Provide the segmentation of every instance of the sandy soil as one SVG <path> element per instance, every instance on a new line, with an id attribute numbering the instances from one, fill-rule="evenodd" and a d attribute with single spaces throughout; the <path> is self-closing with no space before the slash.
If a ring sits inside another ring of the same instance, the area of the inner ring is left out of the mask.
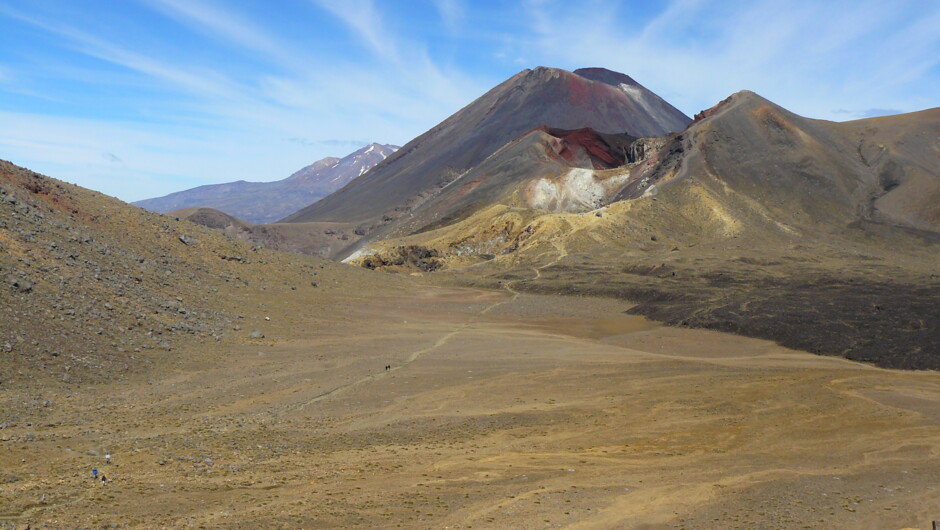
<path id="1" fill-rule="evenodd" d="M 18 412 L 19 422 L 0 426 L 0 527 L 171 527 L 640 528 L 927 528 L 940 514 L 940 374 L 889 370 L 787 350 L 767 342 L 708 331 L 667 328 L 623 313 L 630 305 L 615 301 L 418 285 L 415 289 L 355 297 L 330 307 L 291 308 L 292 319 L 306 324 L 279 333 L 276 313 L 270 324 L 271 338 L 189 352 L 174 365 L 134 381 L 44 393 L 48 405 Z M 91 479 L 93 466 L 110 478 L 106 486 Z M 26 393 L 16 398 L 27 402 L 37 397 Z"/>

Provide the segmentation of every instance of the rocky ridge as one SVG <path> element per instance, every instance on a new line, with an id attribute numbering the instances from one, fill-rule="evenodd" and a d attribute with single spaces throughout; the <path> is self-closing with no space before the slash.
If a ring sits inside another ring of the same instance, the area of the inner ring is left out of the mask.
<path id="1" fill-rule="evenodd" d="M 178 192 L 162 197 L 138 201 L 133 204 L 157 213 L 166 213 L 178 210 L 202 207 L 212 208 L 253 224 L 272 223 L 330 194 L 363 174 L 396 151 L 398 146 L 372 143 L 342 158 L 328 157 L 302 168 L 285 179 L 272 182 L 251 182 L 241 181 L 203 186 Z"/>

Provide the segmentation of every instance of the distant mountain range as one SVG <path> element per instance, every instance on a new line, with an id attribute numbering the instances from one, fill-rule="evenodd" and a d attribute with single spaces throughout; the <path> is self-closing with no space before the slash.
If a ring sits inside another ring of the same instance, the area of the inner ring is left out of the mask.
<path id="1" fill-rule="evenodd" d="M 747 233 L 768 239 L 825 234 L 842 237 L 847 229 L 902 230 L 911 233 L 940 233 L 940 175 L 936 162 L 937 111 L 837 123 L 800 117 L 750 91 L 740 91 L 691 119 L 629 77 L 600 67 L 570 71 L 541 67 L 516 74 L 377 164 L 374 168 L 318 202 L 308 204 L 274 224 L 246 228 L 236 220 L 202 209 L 196 217 L 269 247 L 336 258 L 373 255 L 404 242 L 432 247 L 449 257 L 459 248 L 459 263 L 526 246 L 514 240 L 525 227 L 498 222 L 490 208 L 497 206 L 555 213 L 585 213 L 627 202 L 634 211 L 657 206 L 641 219 L 629 221 L 628 230 L 643 222 L 652 233 L 673 234 L 677 241 L 721 240 Z M 432 241 L 444 227 L 450 227 L 447 237 Z M 240 219 L 251 218 L 215 207 Z M 530 243 L 541 239 L 525 234 Z M 485 242 L 477 239 L 499 233 Z"/>
<path id="2" fill-rule="evenodd" d="M 409 272 L 445 270 L 450 280 L 509 290 L 614 296 L 638 303 L 629 311 L 679 326 L 704 327 L 769 339 L 791 347 L 895 367 L 940 369 L 940 323 L 938 250 L 940 233 L 940 109 L 839 123 L 801 117 L 750 91 L 739 91 L 691 119 L 624 74 L 596 68 L 569 71 L 541 67 L 520 72 L 401 148 L 371 145 L 343 159 L 324 159 L 280 182 L 207 186 L 139 204 L 264 247 L 343 260 L 367 268 Z M 39 237 L 40 249 L 72 258 L 65 250 L 85 240 L 78 221 L 100 224 L 161 222 L 165 232 L 176 219 L 160 220 L 104 202 L 85 209 L 69 207 L 82 193 L 58 195 L 58 184 L 11 166 L 3 175 L 13 201 L 0 202 L 17 232 L 0 241 L 1 257 L 28 249 L 41 230 L 45 201 L 75 216 L 73 229 L 55 236 L 69 243 Z M 36 282 L 55 280 L 56 275 L 20 275 L 12 258 L 4 266 L 10 287 L 25 299 Z M 93 272 L 129 269 L 126 264 L 99 266 L 93 253 L 110 256 L 118 252 L 108 244 L 76 252 Z M 194 245 L 182 222 L 167 241 L 189 248 Z M 216 260 L 238 265 L 248 258 L 223 249 L 219 240 Z M 20 210 L 20 197 L 30 197 L 36 206 Z M 134 286 L 129 273 L 124 273 L 125 291 Z M 317 194 L 340 188 L 316 203 Z M 26 213 L 39 225 L 23 225 Z"/>
<path id="3" fill-rule="evenodd" d="M 133 203 L 141 208 L 160 213 L 166 213 L 179 210 L 203 207 L 213 208 L 242 220 L 257 224 L 274 222 L 330 194 L 361 175 L 396 151 L 398 146 L 373 143 L 342 158 L 328 157 L 303 168 L 283 180 L 272 182 L 253 182 L 241 181 L 203 186 Z"/>
<path id="4" fill-rule="evenodd" d="M 936 140 L 940 135 L 940 109 L 839 123 L 800 117 L 750 91 L 740 91 L 702 113 L 683 132 L 639 139 L 629 134 L 607 134 L 588 128 L 571 131 L 542 125 L 515 138 L 441 187 L 424 179 L 413 189 L 424 189 L 425 198 L 372 225 L 357 245 L 338 252 L 339 258 L 378 255 L 369 265 L 382 266 L 408 258 L 396 254 L 417 244 L 439 255 L 440 266 L 466 264 L 530 248 L 544 249 L 547 241 L 568 237 L 567 231 L 539 230 L 537 224 L 520 221 L 539 214 L 544 222 L 564 220 L 542 214 L 624 213 L 620 223 L 595 222 L 578 230 L 579 247 L 615 245 L 610 233 L 629 234 L 641 226 L 660 244 L 691 245 L 753 237 L 768 245 L 794 245 L 824 238 L 840 244 L 890 233 L 897 243 L 910 236 L 940 242 L 940 170 Z M 286 219 L 334 219 L 369 194 L 349 194 L 384 176 L 397 161 L 390 159 L 365 178 Z M 378 211 L 388 211 L 389 202 L 368 202 Z"/>
<path id="5" fill-rule="evenodd" d="M 464 182 L 466 173 L 483 162 L 508 143 L 542 125 L 569 131 L 588 127 L 602 133 L 623 133 L 635 137 L 660 136 L 683 129 L 693 120 L 626 75 L 599 68 L 586 68 L 571 72 L 555 68 L 539 67 L 523 71 L 502 83 L 425 133 L 408 143 L 363 178 L 356 180 L 330 196 L 285 218 L 286 223 L 320 222 L 347 223 L 355 226 L 357 232 L 369 234 L 368 239 L 380 237 L 384 227 L 396 219 L 409 215 L 416 208 L 458 181 Z M 350 235 L 349 241 L 333 247 L 331 254 L 343 256 L 351 250 L 359 237 Z"/>
<path id="6" fill-rule="evenodd" d="M 832 122 L 801 117 L 746 89 L 727 97 L 676 133 L 640 138 L 635 134 L 608 134 L 589 128 L 559 128 L 551 120 L 510 140 L 441 186 L 428 178 L 409 185 L 423 190 L 422 200 L 355 226 L 364 237 L 333 254 L 350 263 L 376 269 L 410 271 L 449 270 L 449 276 L 473 275 L 472 285 L 510 285 L 516 290 L 613 296 L 638 302 L 631 311 L 679 326 L 706 327 L 770 339 L 790 347 L 895 367 L 938 367 L 940 268 L 935 257 L 940 240 L 940 109 L 846 122 Z M 309 220 L 338 220 L 366 204 L 388 213 L 390 194 L 375 202 L 362 186 L 384 186 L 393 158 L 368 175 L 303 211 Z M 449 145 L 473 145 L 477 139 L 471 135 L 446 137 Z M 312 232 L 322 222 L 290 223 Z M 414 173 L 405 173 L 396 178 L 406 184 Z M 287 237 L 276 244 L 289 248 Z"/>

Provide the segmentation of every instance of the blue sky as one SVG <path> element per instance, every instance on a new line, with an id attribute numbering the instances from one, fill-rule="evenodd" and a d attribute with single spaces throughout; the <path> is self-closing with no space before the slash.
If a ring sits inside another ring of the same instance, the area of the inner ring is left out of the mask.
<path id="1" fill-rule="evenodd" d="M 0 0 L 0 158 L 130 201 L 201 185 L 236 180 L 277 180 L 322 157 L 344 155 L 369 142 L 404 144 L 519 70 L 542 65 L 571 69 L 597 65 L 626 73 L 690 115 L 739 90 L 748 88 L 806 117 L 840 120 L 940 106 L 940 3 L 931 1 L 715 1 L 695 0 L 609 2 L 533 0 L 515 2 L 456 0 L 392 1 L 268 0 Z"/>

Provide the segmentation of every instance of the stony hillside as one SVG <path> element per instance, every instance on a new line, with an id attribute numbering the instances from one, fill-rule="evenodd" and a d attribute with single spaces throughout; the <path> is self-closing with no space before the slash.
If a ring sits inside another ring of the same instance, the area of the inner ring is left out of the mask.
<path id="1" fill-rule="evenodd" d="M 840 231 L 860 223 L 881 223 L 899 227 L 940 231 L 935 198 L 940 191 L 940 143 L 940 108 L 886 119 L 861 120 L 842 124 L 800 117 L 753 93 L 744 91 L 725 100 L 668 145 L 660 163 L 652 164 L 631 175 L 629 184 L 609 201 L 629 199 L 659 192 L 670 186 L 694 183 L 718 205 L 727 216 L 736 217 L 746 230 L 754 219 L 762 219 L 785 231 L 812 233 Z M 644 183 L 646 190 L 632 183 Z"/>
<path id="2" fill-rule="evenodd" d="M 192 347 L 207 341 L 249 341 L 251 329 L 273 325 L 262 317 L 280 319 L 279 326 L 291 318 L 277 306 L 290 300 L 311 304 L 356 271 L 301 256 L 290 256 L 240 243 L 208 228 L 137 208 L 103 195 L 41 175 L 6 162 L 0 162 L 0 337 L 0 385 L 28 385 L 30 380 L 52 380 L 65 384 L 110 380 L 170 362 L 182 346 Z M 271 305 L 246 302 L 250 300 L 268 300 L 273 297 L 281 302 Z"/>
<path id="3" fill-rule="evenodd" d="M 317 201 L 342 187 L 367 171 L 396 151 L 398 146 L 373 143 L 342 158 L 328 157 L 303 168 L 283 180 L 271 182 L 252 182 L 242 181 L 202 186 L 161 197 L 139 201 L 134 204 L 148 210 L 160 213 L 202 207 L 212 208 L 253 224 L 271 223 Z"/>

